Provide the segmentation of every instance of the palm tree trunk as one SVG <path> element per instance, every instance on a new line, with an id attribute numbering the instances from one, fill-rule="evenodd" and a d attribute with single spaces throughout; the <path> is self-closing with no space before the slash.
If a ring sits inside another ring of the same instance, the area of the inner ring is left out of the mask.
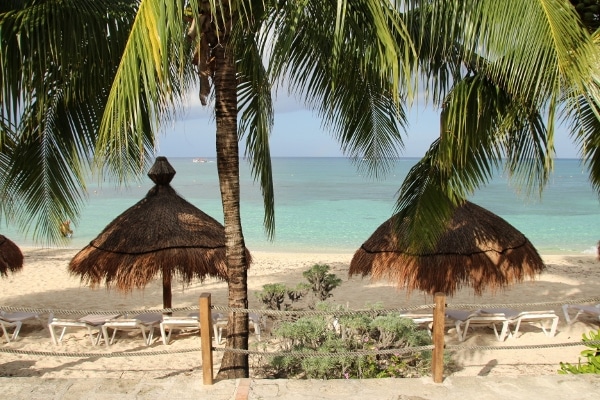
<path id="1" fill-rule="evenodd" d="M 232 55 L 223 46 L 219 45 L 215 48 L 216 65 L 214 78 L 216 102 L 215 106 L 217 162 L 224 218 L 226 249 L 228 268 L 228 305 L 233 308 L 248 308 L 247 277 L 247 261 L 245 255 L 245 246 L 241 223 L 240 208 L 239 165 L 239 156 L 237 126 L 237 87 L 235 65 Z M 227 348 L 240 349 L 248 349 L 248 315 L 244 313 L 230 313 L 227 329 Z M 225 352 L 221 363 L 221 367 L 217 375 L 217 379 L 227 379 L 244 378 L 249 376 L 248 355 L 229 352 Z"/>

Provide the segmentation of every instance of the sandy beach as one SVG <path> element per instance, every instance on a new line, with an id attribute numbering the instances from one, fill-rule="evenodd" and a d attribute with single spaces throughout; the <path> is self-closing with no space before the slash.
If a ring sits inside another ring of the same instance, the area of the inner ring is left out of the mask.
<path id="1" fill-rule="evenodd" d="M 461 345 L 468 347 L 454 352 L 453 358 L 458 367 L 452 376 L 492 376 L 545 375 L 556 374 L 560 361 L 575 363 L 583 346 L 501 350 L 506 346 L 546 345 L 579 342 L 582 334 L 598 328 L 600 321 L 584 317 L 567 326 L 560 306 L 562 302 L 593 298 L 600 295 L 600 264 L 593 255 L 562 256 L 548 255 L 543 257 L 548 269 L 536 280 L 515 285 L 506 290 L 477 297 L 467 287 L 448 300 L 448 304 L 524 304 L 518 309 L 527 310 L 542 309 L 526 305 L 533 303 L 548 302 L 553 304 L 541 308 L 554 310 L 560 317 L 556 337 L 546 337 L 538 327 L 522 326 L 517 337 L 498 343 L 491 329 L 479 328 L 469 333 L 467 341 L 459 342 L 453 329 L 446 333 L 446 345 Z M 111 347 L 91 345 L 85 329 L 68 330 L 59 346 L 52 345 L 49 333 L 42 323 L 47 323 L 48 314 L 42 314 L 42 322 L 30 321 L 25 323 L 17 340 L 9 344 L 1 337 L 3 349 L 37 352 L 94 353 L 91 357 L 72 357 L 3 353 L 0 365 L 0 376 L 56 378 L 131 378 L 142 376 L 146 378 L 163 378 L 171 376 L 201 376 L 200 352 L 185 352 L 201 346 L 197 333 L 176 334 L 168 346 L 163 346 L 158 330 L 152 344 L 146 348 L 139 333 L 120 333 Z M 48 309 L 91 311 L 161 309 L 162 305 L 162 288 L 158 280 L 141 291 L 126 294 L 103 288 L 93 290 L 81 284 L 79 278 L 68 274 L 67 265 L 77 250 L 24 248 L 25 263 L 22 271 L 0 280 L 0 308 L 13 307 Z M 416 292 L 409 295 L 387 282 L 372 282 L 368 279 L 348 278 L 348 266 L 353 254 L 309 254 L 253 252 L 254 262 L 249 272 L 250 308 L 262 308 L 255 295 L 266 283 L 284 283 L 290 287 L 304 281 L 302 273 L 317 263 L 330 265 L 332 273 L 343 279 L 342 285 L 334 290 L 330 301 L 354 309 L 364 309 L 370 304 L 381 303 L 387 310 L 433 303 L 432 297 Z M 197 307 L 199 294 L 211 293 L 213 306 L 227 306 L 227 284 L 214 279 L 184 287 L 179 283 L 173 283 L 173 307 Z M 469 346 L 497 346 L 492 350 L 468 349 Z M 111 352 L 131 353 L 131 356 L 110 357 Z M 222 353 L 217 351 L 214 355 L 216 371 Z"/>

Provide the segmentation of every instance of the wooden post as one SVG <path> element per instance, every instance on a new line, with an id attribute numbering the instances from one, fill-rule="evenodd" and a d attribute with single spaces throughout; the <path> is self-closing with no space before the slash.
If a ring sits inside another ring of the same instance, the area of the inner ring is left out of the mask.
<path id="1" fill-rule="evenodd" d="M 445 303 L 446 298 L 444 293 L 435 293 L 434 300 L 435 306 L 433 316 L 433 343 L 434 347 L 432 357 L 432 372 L 434 383 L 441 383 L 443 379 L 443 367 L 444 349 L 445 345 L 444 340 L 445 318 Z"/>
<path id="2" fill-rule="evenodd" d="M 204 385 L 213 385 L 213 366 L 212 343 L 212 334 L 211 297 L 210 293 L 201 293 L 199 300 L 199 312 L 200 326 L 201 346 L 202 358 L 203 380 Z"/>

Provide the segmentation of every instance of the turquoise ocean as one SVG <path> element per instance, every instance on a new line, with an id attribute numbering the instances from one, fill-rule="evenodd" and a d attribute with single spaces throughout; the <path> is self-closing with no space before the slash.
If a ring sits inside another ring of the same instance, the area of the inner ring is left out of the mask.
<path id="1" fill-rule="evenodd" d="M 345 253 L 352 253 L 366 240 L 377 227 L 392 215 L 398 191 L 404 178 L 417 159 L 413 158 L 399 158 L 392 171 L 382 178 L 377 180 L 361 174 L 356 165 L 346 158 L 273 158 L 276 214 L 276 232 L 274 241 L 268 240 L 263 227 L 263 204 L 259 186 L 252 180 L 248 163 L 241 161 L 241 193 L 242 221 L 246 245 L 251 251 Z M 518 194 L 501 173 L 497 174 L 487 186 L 477 191 L 471 200 L 497 214 L 525 234 L 541 254 L 592 254 L 600 237 L 600 202 L 590 185 L 587 173 L 578 159 L 556 159 L 553 174 L 541 197 L 536 195 L 528 197 Z M 108 181 L 100 184 L 91 179 L 88 185 L 88 198 L 80 219 L 71 223 L 75 234 L 64 247 L 76 249 L 84 247 L 95 237 L 118 215 L 144 197 L 153 184 L 145 177 L 139 182 L 120 187 Z M 171 184 L 181 196 L 219 221 L 223 221 L 216 162 L 209 158 L 196 163 L 190 158 L 168 158 L 177 173 Z M 22 246 L 42 246 L 27 235 L 3 225 L 1 232 Z"/>

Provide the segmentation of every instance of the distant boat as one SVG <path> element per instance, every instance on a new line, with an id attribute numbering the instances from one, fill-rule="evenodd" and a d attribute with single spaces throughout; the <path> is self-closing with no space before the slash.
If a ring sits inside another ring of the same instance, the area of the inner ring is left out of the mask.
<path id="1" fill-rule="evenodd" d="M 195 163 L 204 163 L 209 162 L 205 159 L 201 158 L 194 158 L 192 161 Z"/>

